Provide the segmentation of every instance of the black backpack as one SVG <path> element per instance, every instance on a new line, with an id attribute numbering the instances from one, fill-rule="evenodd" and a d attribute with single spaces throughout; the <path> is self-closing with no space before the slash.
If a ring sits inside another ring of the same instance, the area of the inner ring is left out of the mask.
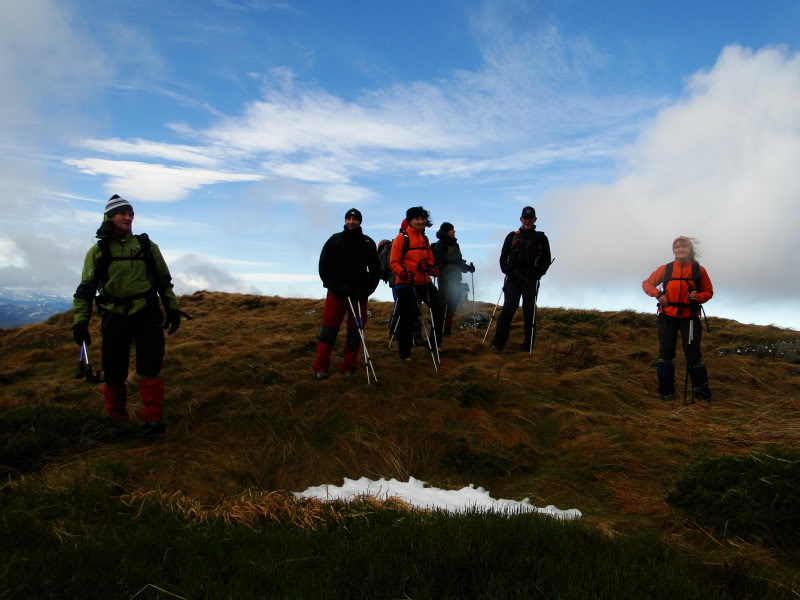
<path id="1" fill-rule="evenodd" d="M 541 249 L 542 241 L 545 236 L 544 232 L 534 231 L 534 236 L 530 237 L 523 237 L 521 229 L 514 232 L 514 234 L 508 256 L 507 263 L 509 269 L 532 269 L 536 268 L 539 256 L 541 255 Z"/>

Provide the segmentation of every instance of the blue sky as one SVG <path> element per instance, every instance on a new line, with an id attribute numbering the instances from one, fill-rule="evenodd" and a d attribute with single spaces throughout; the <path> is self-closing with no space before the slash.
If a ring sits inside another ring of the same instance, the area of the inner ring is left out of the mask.
<path id="1" fill-rule="evenodd" d="M 421 204 L 431 211 L 435 230 L 442 221 L 454 223 L 465 259 L 476 262 L 477 299 L 495 302 L 502 282 L 497 262 L 503 236 L 516 227 L 522 206 L 536 206 L 539 229 L 548 233 L 556 261 L 540 288 L 542 305 L 654 311 L 654 302 L 641 292 L 640 281 L 670 258 L 670 243 L 678 235 L 696 236 L 717 293 L 706 312 L 743 321 L 800 328 L 797 225 L 800 187 L 800 59 L 797 30 L 800 3 L 792 0 L 759 3 L 525 2 L 297 2 L 245 0 L 195 2 L 31 0 L 0 5 L 0 286 L 71 293 L 107 197 L 118 192 L 136 207 L 135 231 L 149 233 L 166 254 L 180 294 L 202 289 L 312 297 L 324 295 L 315 269 L 320 248 L 352 205 L 364 212 L 364 231 L 377 240 L 393 236 L 408 207 Z M 376 296 L 390 297 L 384 285 Z"/>

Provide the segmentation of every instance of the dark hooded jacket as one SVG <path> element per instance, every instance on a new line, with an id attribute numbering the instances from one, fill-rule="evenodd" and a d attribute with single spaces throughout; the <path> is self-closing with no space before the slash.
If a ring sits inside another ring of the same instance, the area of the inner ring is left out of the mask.
<path id="1" fill-rule="evenodd" d="M 371 295 L 377 287 L 380 280 L 380 266 L 375 242 L 368 236 L 364 235 L 360 226 L 352 230 L 345 227 L 343 231 L 332 235 L 324 245 L 319 258 L 319 274 L 324 286 L 336 294 L 342 296 L 351 296 L 359 298 Z"/>
<path id="2" fill-rule="evenodd" d="M 462 278 L 461 275 L 469 270 L 466 262 L 463 260 L 459 245 L 455 237 L 451 237 L 444 232 L 438 231 L 436 234 L 438 241 L 432 245 L 432 249 L 435 260 L 435 265 L 440 269 L 440 276 L 442 279 L 452 283 L 460 283 Z"/>

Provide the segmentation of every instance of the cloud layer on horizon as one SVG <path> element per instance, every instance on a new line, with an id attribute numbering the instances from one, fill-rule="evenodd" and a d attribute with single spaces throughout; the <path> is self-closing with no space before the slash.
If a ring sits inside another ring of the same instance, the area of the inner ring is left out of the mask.
<path id="1" fill-rule="evenodd" d="M 613 184 L 553 190 L 543 198 L 548 210 L 563 213 L 554 243 L 562 249 L 551 279 L 565 290 L 578 287 L 609 288 L 641 279 L 670 258 L 672 238 L 683 234 L 700 239 L 702 256 L 718 289 L 747 301 L 796 299 L 800 293 L 800 281 L 794 276 L 800 244 L 796 231 L 800 216 L 800 181 L 795 174 L 800 158 L 800 55 L 777 47 L 755 51 L 733 46 L 724 49 L 713 68 L 694 74 L 688 81 L 684 98 L 661 111 L 627 152 L 627 169 Z"/>

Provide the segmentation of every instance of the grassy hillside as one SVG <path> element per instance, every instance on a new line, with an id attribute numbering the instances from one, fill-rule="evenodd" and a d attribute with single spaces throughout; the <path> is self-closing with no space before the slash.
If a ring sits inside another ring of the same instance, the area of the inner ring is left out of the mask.
<path id="1" fill-rule="evenodd" d="M 34 483 L 42 489 L 61 489 L 112 464 L 117 495 L 179 494 L 199 510 L 235 516 L 235 499 L 254 490 L 284 494 L 322 483 L 341 483 L 342 477 L 416 477 L 441 488 L 483 485 L 495 498 L 530 498 L 534 504 L 581 509 L 584 524 L 617 540 L 648 530 L 690 561 L 710 565 L 736 562 L 755 566 L 768 579 L 785 585 L 800 565 L 796 547 L 775 542 L 769 535 L 729 535 L 724 526 L 698 517 L 691 504 L 666 501 L 685 468 L 718 455 L 768 457 L 788 448 L 781 464 L 795 465 L 792 452 L 800 449 L 800 366 L 796 360 L 800 337 L 797 332 L 710 318 L 711 334 L 704 334 L 703 348 L 715 402 L 685 406 L 661 401 L 654 390 L 656 348 L 655 315 L 541 308 L 535 354 L 510 352 L 495 356 L 470 329 L 458 331 L 445 341 L 438 375 L 425 348 L 416 348 L 410 361 L 400 362 L 395 347 L 387 351 L 386 324 L 392 304 L 371 302 L 367 339 L 381 385 L 367 387 L 363 369 L 354 378 L 335 374 L 323 383 L 311 379 L 311 367 L 323 301 L 201 292 L 181 299 L 182 308 L 195 317 L 168 340 L 165 366 L 167 435 L 156 441 L 140 439 L 131 428 L 110 427 L 101 417 L 100 388 L 73 378 L 78 353 L 70 334 L 71 312 L 0 335 L 0 444 L 6 444 L 0 467 L 7 471 L 6 492 Z M 99 362 L 98 319 L 94 319 L 92 358 Z M 521 341 L 520 322 L 515 322 L 508 348 Z M 131 378 L 132 408 L 141 407 Z M 680 389 L 684 366 L 676 360 Z M 490 312 L 493 306 L 479 304 L 478 310 Z"/>

